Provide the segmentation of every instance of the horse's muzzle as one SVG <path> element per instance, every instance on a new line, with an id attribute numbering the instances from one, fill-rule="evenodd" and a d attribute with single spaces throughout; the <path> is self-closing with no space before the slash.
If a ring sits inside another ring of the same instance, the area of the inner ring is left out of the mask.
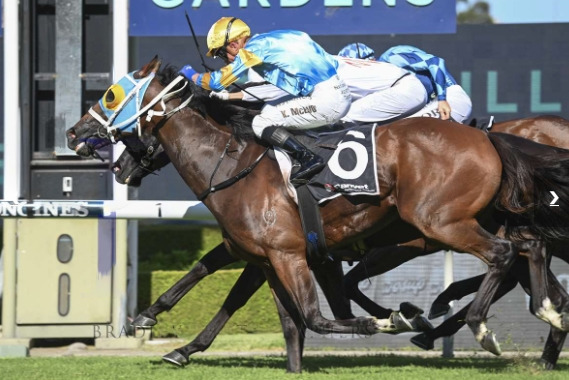
<path id="1" fill-rule="evenodd" d="M 95 136 L 83 137 L 78 136 L 75 129 L 72 127 L 66 131 L 67 142 L 68 148 L 75 151 L 77 155 L 84 157 L 91 157 L 100 158 L 96 151 L 110 144 L 112 142 L 106 138 L 99 137 Z"/>

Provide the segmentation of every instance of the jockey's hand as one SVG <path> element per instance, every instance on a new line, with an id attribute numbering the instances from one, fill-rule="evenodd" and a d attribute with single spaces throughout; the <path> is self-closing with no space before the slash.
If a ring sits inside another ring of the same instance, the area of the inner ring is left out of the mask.
<path id="1" fill-rule="evenodd" d="M 451 108 L 449 104 L 446 100 L 439 100 L 438 103 L 438 110 L 440 114 L 440 118 L 443 120 L 447 120 L 450 118 Z"/>
<path id="2" fill-rule="evenodd" d="M 197 72 L 191 65 L 186 65 L 179 70 L 179 74 L 183 75 L 183 76 L 189 80 L 192 80 L 193 75 L 198 73 Z"/>
<path id="3" fill-rule="evenodd" d="M 218 92 L 212 91 L 209 96 L 211 97 L 209 98 L 218 98 L 218 99 L 226 101 L 229 100 L 229 92 L 225 90 Z"/>

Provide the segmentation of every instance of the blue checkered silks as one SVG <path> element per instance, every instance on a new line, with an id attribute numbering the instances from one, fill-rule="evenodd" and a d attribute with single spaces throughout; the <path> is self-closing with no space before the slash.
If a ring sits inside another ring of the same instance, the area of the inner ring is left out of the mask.
<path id="1" fill-rule="evenodd" d="M 346 57 L 351 58 L 365 59 L 374 60 L 375 58 L 375 53 L 373 49 L 362 43 L 357 42 L 347 45 L 338 52 L 338 56 Z"/>
<path id="2" fill-rule="evenodd" d="M 446 68 L 444 59 L 425 52 L 418 48 L 407 45 L 399 45 L 391 48 L 384 52 L 378 59 L 378 61 L 387 62 L 415 73 L 430 95 L 434 89 L 438 100 L 447 100 L 446 89 L 451 86 L 457 84 L 456 80 L 451 75 Z"/>

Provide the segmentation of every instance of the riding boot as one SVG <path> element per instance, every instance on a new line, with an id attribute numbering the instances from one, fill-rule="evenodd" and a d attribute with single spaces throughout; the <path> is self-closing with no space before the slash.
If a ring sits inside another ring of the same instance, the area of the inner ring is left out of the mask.
<path id="1" fill-rule="evenodd" d="M 261 138 L 272 145 L 283 149 L 299 162 L 300 167 L 296 172 L 292 173 L 290 179 L 293 183 L 300 180 L 305 179 L 322 170 L 325 165 L 324 160 L 318 155 L 314 153 L 298 141 L 292 134 L 282 127 L 270 127 L 264 129 Z"/>

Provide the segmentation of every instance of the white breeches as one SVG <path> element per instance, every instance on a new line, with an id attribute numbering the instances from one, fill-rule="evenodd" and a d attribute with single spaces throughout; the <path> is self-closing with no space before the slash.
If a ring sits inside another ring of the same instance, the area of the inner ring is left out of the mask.
<path id="1" fill-rule="evenodd" d="M 348 122 L 377 122 L 391 119 L 407 113 L 412 113 L 422 108 L 427 103 L 427 94 L 425 88 L 415 76 L 410 74 L 403 77 L 392 86 L 383 90 L 369 94 L 353 102 L 348 113 L 342 120 Z"/>
<path id="2" fill-rule="evenodd" d="M 280 126 L 292 129 L 309 129 L 335 123 L 341 119 L 348 111 L 351 101 L 351 97 L 345 82 L 336 75 L 331 78 L 316 85 L 312 93 L 308 96 L 294 98 L 275 105 L 265 105 L 260 114 L 254 117 L 252 124 L 253 130 L 256 136 L 260 137 L 264 129 L 271 126 Z"/>
<path id="3" fill-rule="evenodd" d="M 459 123 L 463 123 L 470 117 L 472 109 L 472 104 L 470 98 L 460 85 L 454 85 L 446 88 L 447 101 L 451 108 L 451 115 L 452 119 Z M 416 113 L 411 116 L 413 117 L 431 117 L 440 118 L 440 114 L 438 110 L 438 100 L 436 99 L 426 104 L 426 106 Z"/>

